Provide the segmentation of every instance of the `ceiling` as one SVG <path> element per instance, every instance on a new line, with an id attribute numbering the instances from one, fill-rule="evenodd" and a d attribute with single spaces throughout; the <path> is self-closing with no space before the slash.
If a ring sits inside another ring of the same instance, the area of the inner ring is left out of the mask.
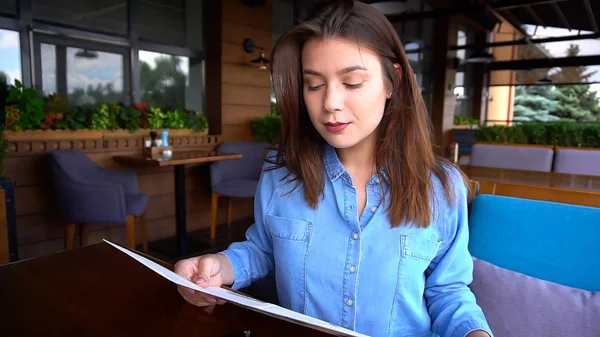
<path id="1" fill-rule="evenodd" d="M 418 12 L 404 10 L 407 2 L 412 2 L 411 0 L 389 1 L 375 0 L 371 1 L 364 1 L 384 10 L 392 22 L 410 19 L 458 15 L 464 15 L 486 29 L 490 30 L 502 19 L 507 21 L 514 26 L 518 26 L 526 24 L 546 27 L 556 27 L 586 31 L 599 32 L 600 22 L 600 1 L 596 0 L 425 0 L 434 9 Z"/>

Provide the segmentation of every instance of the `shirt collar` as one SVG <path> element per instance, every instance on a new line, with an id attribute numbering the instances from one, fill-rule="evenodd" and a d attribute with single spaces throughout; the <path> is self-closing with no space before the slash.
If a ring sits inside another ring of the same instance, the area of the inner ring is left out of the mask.
<path id="1" fill-rule="evenodd" d="M 336 151 L 334 147 L 328 144 L 326 144 L 324 148 L 323 155 L 323 160 L 326 172 L 330 180 L 334 181 L 343 175 L 346 171 L 339 159 Z M 386 171 L 382 168 L 380 171 L 381 175 L 388 184 L 389 182 L 389 178 Z"/>

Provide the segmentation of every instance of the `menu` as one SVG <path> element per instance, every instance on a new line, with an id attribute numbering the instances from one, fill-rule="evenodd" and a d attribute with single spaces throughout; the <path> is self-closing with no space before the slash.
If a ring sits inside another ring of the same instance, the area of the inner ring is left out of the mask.
<path id="1" fill-rule="evenodd" d="M 261 301 L 224 287 L 211 287 L 203 288 L 188 280 L 168 269 L 130 250 L 105 240 L 105 242 L 134 259 L 166 279 L 176 284 L 181 285 L 226 301 L 233 304 L 274 317 L 322 331 L 338 336 L 355 336 L 366 337 L 368 336 L 300 313 L 270 303 Z"/>

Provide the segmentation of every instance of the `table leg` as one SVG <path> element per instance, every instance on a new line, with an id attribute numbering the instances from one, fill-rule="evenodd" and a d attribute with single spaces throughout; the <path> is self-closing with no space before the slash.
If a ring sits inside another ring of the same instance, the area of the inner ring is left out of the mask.
<path id="1" fill-rule="evenodd" d="M 185 180 L 185 165 L 177 165 L 174 167 L 175 187 L 176 220 L 176 226 L 177 248 L 179 256 L 186 256 L 188 251 L 188 245 L 186 223 L 186 203 Z"/>

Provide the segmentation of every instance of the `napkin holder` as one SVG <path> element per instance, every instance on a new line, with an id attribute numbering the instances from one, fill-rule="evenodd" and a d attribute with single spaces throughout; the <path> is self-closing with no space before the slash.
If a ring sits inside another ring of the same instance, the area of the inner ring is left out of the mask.
<path id="1" fill-rule="evenodd" d="M 170 151 L 166 153 L 173 153 L 173 147 L 171 146 L 156 146 L 154 147 L 144 147 L 143 150 L 143 154 L 145 158 L 158 159 L 162 159 L 166 157 L 170 157 L 162 153 L 165 151 Z"/>

